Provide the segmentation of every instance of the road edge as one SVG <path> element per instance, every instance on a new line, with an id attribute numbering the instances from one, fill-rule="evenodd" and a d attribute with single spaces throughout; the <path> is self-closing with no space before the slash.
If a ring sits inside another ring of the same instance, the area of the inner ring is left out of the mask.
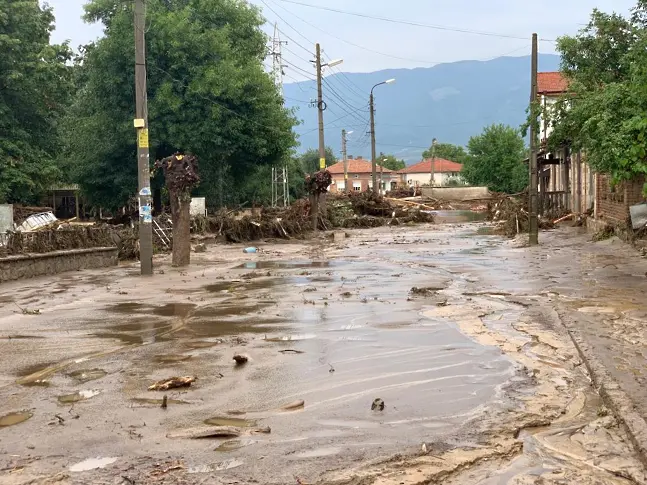
<path id="1" fill-rule="evenodd" d="M 560 321 L 567 331 L 591 377 L 593 384 L 598 390 L 603 401 L 613 414 L 624 427 L 643 465 L 647 468 L 647 422 L 635 409 L 635 404 L 627 394 L 622 390 L 620 385 L 609 373 L 606 368 L 597 357 L 576 325 L 563 309 L 559 309 L 558 314 Z"/>

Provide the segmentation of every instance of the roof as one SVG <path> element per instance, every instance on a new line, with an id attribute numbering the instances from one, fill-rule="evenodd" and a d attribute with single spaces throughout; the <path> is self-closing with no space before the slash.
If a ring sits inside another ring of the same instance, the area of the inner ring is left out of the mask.
<path id="1" fill-rule="evenodd" d="M 372 173 L 372 164 L 370 161 L 361 159 L 353 159 L 348 161 L 348 173 L 356 174 L 365 173 Z M 340 161 L 335 164 L 326 168 L 332 174 L 344 174 L 344 161 Z M 390 173 L 394 171 L 377 165 L 377 171 L 379 172 Z"/>
<path id="2" fill-rule="evenodd" d="M 559 72 L 539 72 L 537 75 L 538 94 L 559 94 L 566 93 L 568 89 L 568 80 Z"/>
<path id="3" fill-rule="evenodd" d="M 437 158 L 435 159 L 434 168 L 436 173 L 458 172 L 462 171 L 462 164 L 444 159 Z M 414 173 L 423 173 L 427 174 L 431 173 L 432 163 L 431 159 L 426 159 L 422 161 L 399 171 L 399 173 L 403 173 L 407 174 Z"/>

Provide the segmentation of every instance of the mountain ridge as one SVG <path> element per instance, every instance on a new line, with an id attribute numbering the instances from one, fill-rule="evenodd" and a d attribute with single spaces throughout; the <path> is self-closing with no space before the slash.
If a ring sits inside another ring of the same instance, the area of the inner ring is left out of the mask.
<path id="1" fill-rule="evenodd" d="M 324 116 L 326 125 L 325 144 L 340 154 L 342 129 L 355 132 L 348 137 L 348 155 L 370 157 L 370 149 L 368 100 L 371 86 L 391 78 L 396 78 L 396 84 L 378 87 L 374 90 L 376 114 L 376 152 L 390 153 L 404 159 L 408 164 L 420 161 L 421 153 L 430 146 L 433 137 L 442 142 L 466 145 L 470 136 L 479 134 L 485 126 L 496 122 L 519 127 L 525 119 L 529 98 L 530 72 L 530 56 L 517 57 L 501 57 L 487 61 L 460 61 L 410 69 L 386 69 L 369 73 L 354 73 L 338 72 L 325 74 L 323 84 L 324 100 L 327 106 Z M 294 129 L 299 135 L 300 151 L 318 147 L 317 110 L 308 103 L 317 96 L 315 80 L 284 84 L 285 105 L 296 110 L 296 116 L 304 122 Z M 559 68 L 560 56 L 549 54 L 539 54 L 539 71 L 553 71 Z"/>

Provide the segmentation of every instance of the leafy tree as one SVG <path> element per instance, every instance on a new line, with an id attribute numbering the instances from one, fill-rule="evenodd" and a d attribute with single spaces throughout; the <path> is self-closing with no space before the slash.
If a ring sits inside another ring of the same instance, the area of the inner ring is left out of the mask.
<path id="1" fill-rule="evenodd" d="M 266 36 L 261 30 L 263 19 L 257 8 L 241 0 L 147 0 L 147 9 L 147 46 L 148 88 L 151 160 L 164 158 L 178 151 L 194 153 L 199 159 L 201 184 L 193 193 L 207 197 L 209 205 L 241 203 L 241 188 L 260 166 L 281 165 L 287 161 L 296 142 L 292 129 L 296 122 L 291 112 L 285 109 L 280 96 L 269 76 L 263 71 L 262 62 L 266 54 Z M 121 206 L 137 189 L 136 138 L 132 123 L 134 116 L 134 33 L 132 3 L 115 0 L 90 0 L 86 7 L 86 21 L 103 23 L 105 36 L 85 49 L 79 63 L 79 92 L 68 119 L 67 146 L 69 159 L 76 161 L 71 175 L 80 183 L 91 204 L 111 208 Z"/>
<path id="2" fill-rule="evenodd" d="M 435 154 L 436 157 L 463 164 L 469 155 L 462 146 L 455 145 L 448 143 L 437 143 L 435 147 Z M 434 147 L 430 147 L 429 149 L 424 151 L 422 155 L 423 159 L 428 159 L 432 158 L 432 150 Z"/>
<path id="3" fill-rule="evenodd" d="M 469 156 L 463 165 L 462 176 L 471 185 L 487 186 L 491 191 L 510 193 L 518 193 L 528 185 L 528 172 L 527 167 L 523 162 L 526 151 L 523 139 L 518 131 L 511 127 L 500 124 L 495 124 L 485 128 L 482 134 L 471 138 L 468 144 Z"/>
<path id="4" fill-rule="evenodd" d="M 551 122 L 554 129 L 548 141 L 550 149 L 569 144 L 573 150 L 585 150 L 587 163 L 595 170 L 612 175 L 615 180 L 631 179 L 640 174 L 647 174 L 647 73 L 647 1 L 639 0 L 630 18 L 625 18 L 617 14 L 607 14 L 594 9 L 588 24 L 577 35 L 561 37 L 558 41 L 557 49 L 562 55 L 562 71 L 569 81 L 569 93 L 543 114 Z"/>
<path id="5" fill-rule="evenodd" d="M 407 166 L 404 160 L 398 159 L 393 155 L 388 154 L 380 153 L 376 160 L 377 164 L 385 168 L 396 171 L 403 169 Z"/>
<path id="6" fill-rule="evenodd" d="M 319 153 L 318 149 L 310 149 L 299 156 L 299 160 L 304 171 L 308 173 L 320 170 Z M 338 160 L 332 148 L 326 146 L 325 151 L 326 166 L 330 166 L 338 162 Z"/>
<path id="7" fill-rule="evenodd" d="M 50 35 L 55 21 L 50 7 L 39 7 L 39 1 L 0 0 L 0 93 L 0 202 L 33 202 L 60 175 L 55 158 L 60 146 L 59 129 L 61 116 L 69 99 L 70 91 L 71 69 L 65 64 L 72 57 L 68 45 L 49 45 Z"/>

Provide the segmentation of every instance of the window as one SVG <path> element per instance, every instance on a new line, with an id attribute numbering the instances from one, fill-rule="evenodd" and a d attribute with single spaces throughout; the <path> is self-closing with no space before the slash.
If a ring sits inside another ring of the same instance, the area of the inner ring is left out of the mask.
<path id="1" fill-rule="evenodd" d="M 345 183 L 343 182 L 339 182 L 335 185 L 337 185 L 337 190 L 340 191 L 344 191 L 345 189 Z"/>
<path id="2" fill-rule="evenodd" d="M 353 187 L 354 191 L 361 191 L 361 186 L 354 185 L 356 186 Z"/>

